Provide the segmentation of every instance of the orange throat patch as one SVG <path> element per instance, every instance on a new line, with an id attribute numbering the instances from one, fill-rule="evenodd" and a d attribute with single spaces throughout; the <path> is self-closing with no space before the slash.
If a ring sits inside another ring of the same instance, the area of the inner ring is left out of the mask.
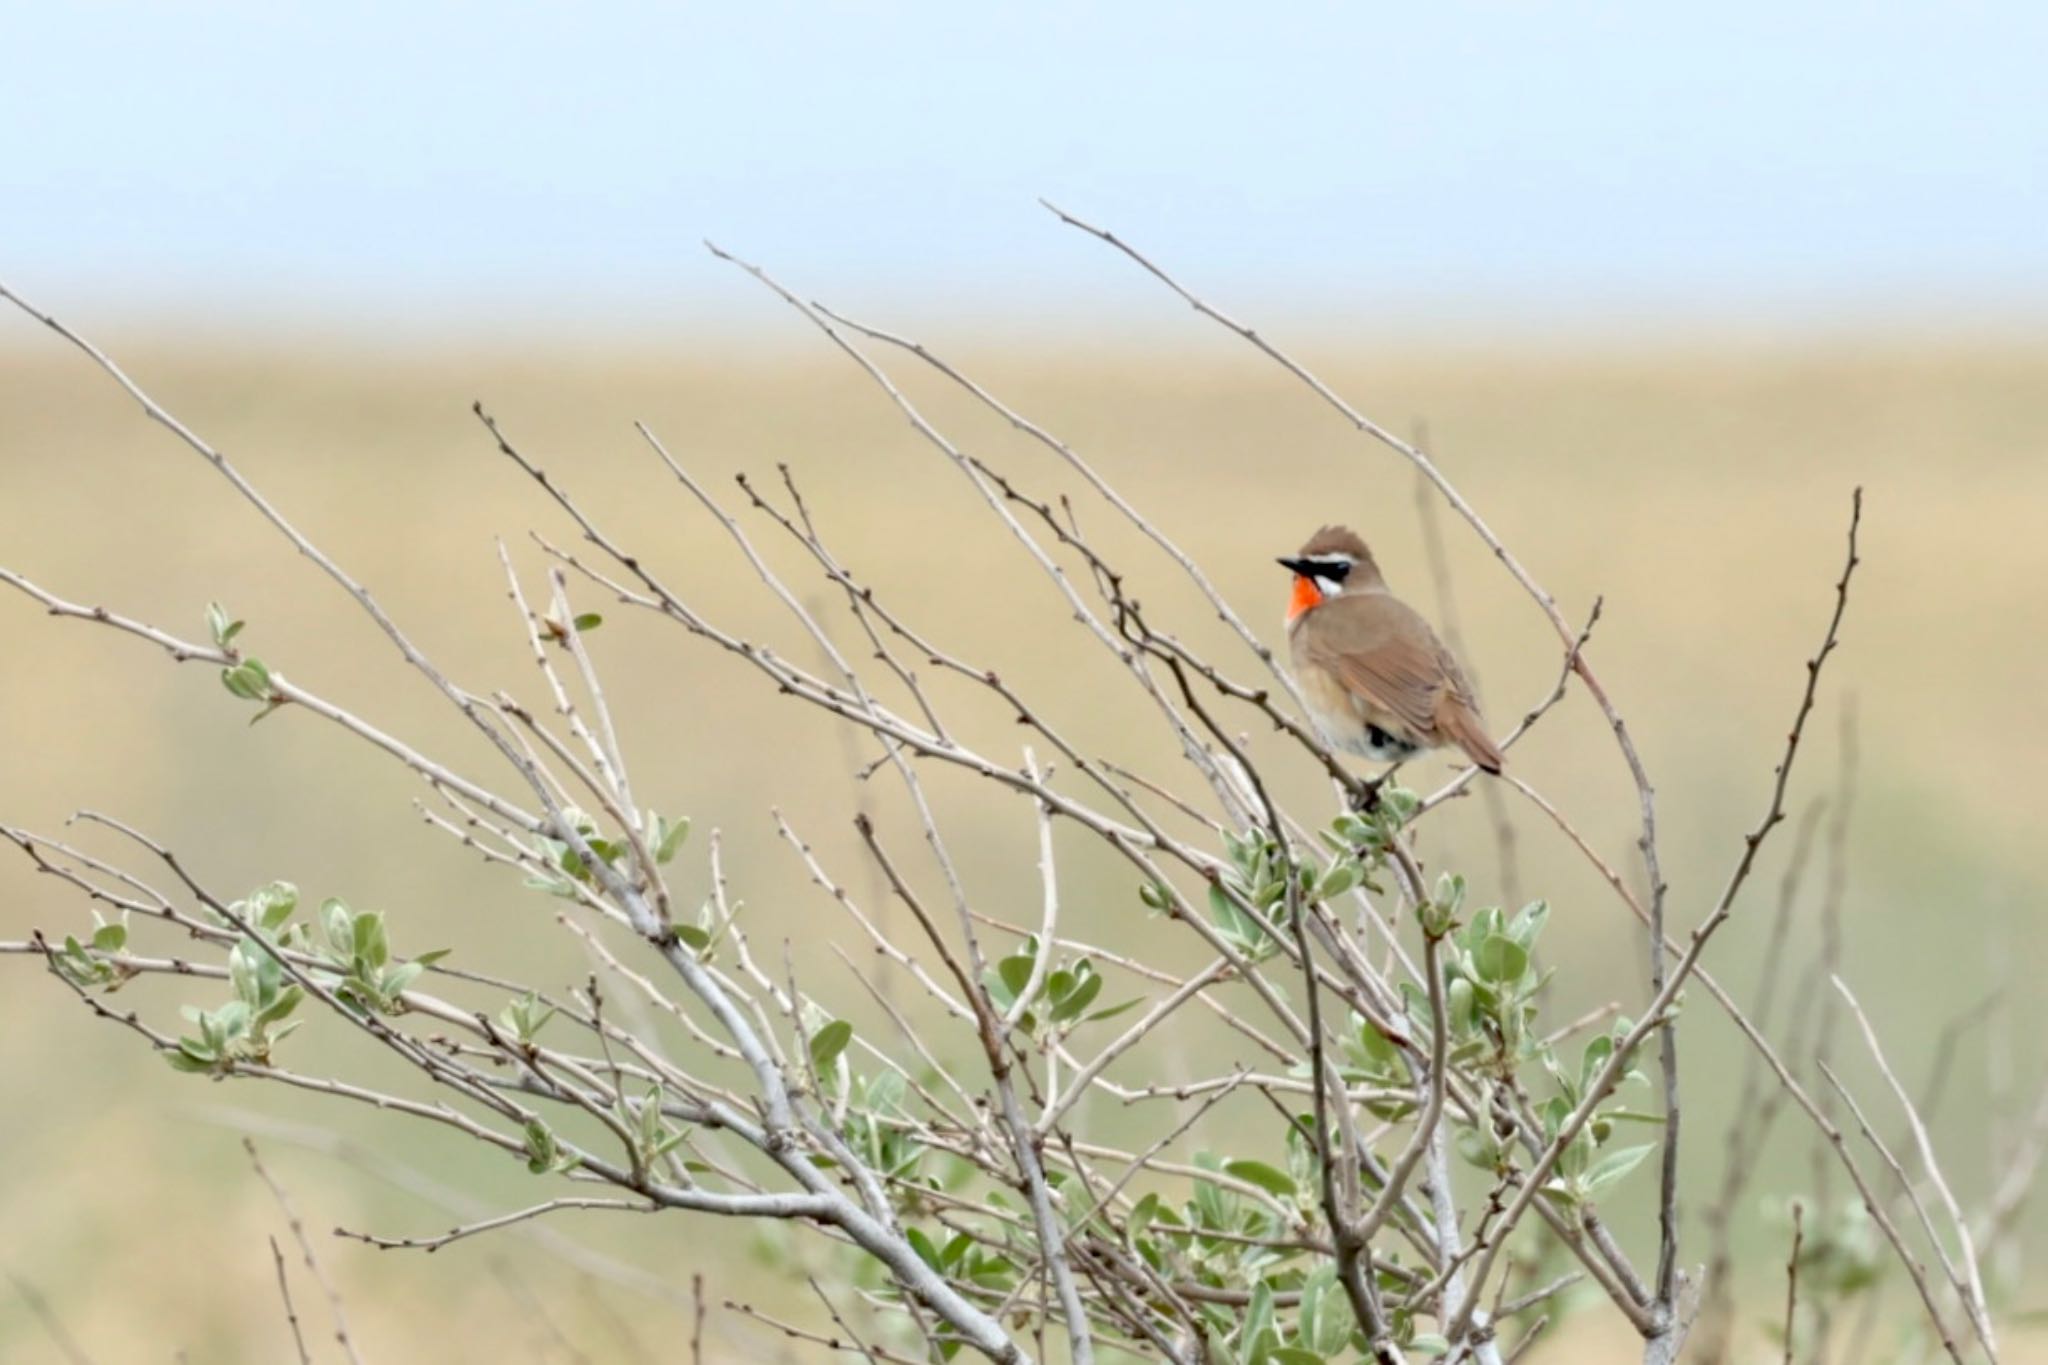
<path id="1" fill-rule="evenodd" d="M 1310 610 L 1321 604 L 1323 596 L 1313 579 L 1305 575 L 1295 575 L 1292 595 L 1289 602 L 1286 619 L 1291 623 Z"/>

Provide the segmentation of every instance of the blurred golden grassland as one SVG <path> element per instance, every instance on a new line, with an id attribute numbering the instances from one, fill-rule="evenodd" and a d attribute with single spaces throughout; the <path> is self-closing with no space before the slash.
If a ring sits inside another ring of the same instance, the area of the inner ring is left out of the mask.
<path id="1" fill-rule="evenodd" d="M 1707 908 L 1761 803 L 1839 568 L 1851 485 L 1867 487 L 1863 573 L 1795 786 L 1799 806 L 1833 786 L 1839 717 L 1852 693 L 1863 761 L 1847 843 L 1847 971 L 1909 1077 L 1921 1074 L 1941 1023 L 2002 987 L 1999 1071 L 1977 1033 L 1934 1126 L 1961 1194 L 1981 1199 L 1993 1179 L 1988 1096 L 2003 1085 L 2030 1102 L 2044 1062 L 2033 1003 L 2043 959 L 2040 774 L 2048 757 L 2048 344 L 2008 339 L 1936 344 L 1900 337 L 1304 353 L 1332 384 L 1389 426 L 1424 420 L 1440 464 L 1575 619 L 1606 596 L 1591 655 L 1635 729 L 1658 786 L 1673 920 L 1681 930 Z M 569 544 L 564 519 L 495 452 L 467 408 L 480 398 L 516 440 L 700 608 L 798 659 L 816 654 L 630 427 L 639 418 L 739 509 L 735 471 L 768 485 L 786 461 L 840 557 L 943 644 L 1005 675 L 1082 746 L 1178 782 L 1173 759 L 1113 667 L 966 484 L 853 367 L 823 348 L 409 352 L 219 343 L 197 349 L 145 337 L 116 351 L 144 386 L 236 460 L 310 534 L 353 570 L 459 681 L 539 700 L 490 538 L 537 570 L 529 527 Z M 401 949 L 458 945 L 467 964 L 567 986 L 588 969 L 548 902 L 474 862 L 416 818 L 409 775 L 310 716 L 285 712 L 255 728 L 210 673 L 0 595 L 0 820 L 50 831 L 78 806 L 106 808 L 151 830 L 226 891 L 278 877 L 390 913 Z M 263 1232 L 282 1228 L 216 1112 L 225 1106 L 336 1128 L 507 1208 L 531 1197 L 526 1175 L 453 1142 L 285 1095 L 177 1077 L 24 960 L 0 963 L 0 1265 L 35 1283 L 99 1360 L 277 1360 L 285 1344 Z M 197 637 L 210 598 L 248 619 L 249 650 L 475 775 L 497 779 L 489 754 L 330 584 L 80 358 L 23 325 L 0 352 L 0 561 L 57 590 Z M 1174 348 L 1114 344 L 953 355 L 1008 401 L 1063 436 L 1198 558 L 1241 612 L 1277 642 L 1285 582 L 1272 560 L 1324 520 L 1347 520 L 1372 541 L 1396 589 L 1436 616 L 1409 470 L 1251 352 L 1198 338 Z M 856 804 L 878 805 L 889 839 L 913 842 L 886 793 L 851 777 L 867 753 L 701 641 L 580 592 L 610 619 L 595 640 L 645 801 L 719 828 L 758 943 L 791 939 L 805 984 L 873 1018 L 828 945 L 856 934 L 773 834 L 779 808 L 858 897 L 875 899 L 847 831 Z M 597 1358 L 673 1357 L 688 1315 L 580 1277 L 515 1237 L 410 1259 L 337 1242 L 323 1247 L 373 1357 L 566 1359 L 550 1321 Z M 888 357 L 942 427 L 1040 493 L 1066 492 L 1153 614 L 1251 678 L 1258 668 L 1156 555 L 1045 451 Z M 1592 1002 L 1641 1003 L 1640 934 L 1534 809 L 1516 805 L 1524 886 L 1552 900 L 1558 1017 Z M 1470 657 L 1499 730 L 1550 689 L 1560 658 L 1550 627 L 1464 527 L 1443 514 Z M 1632 867 L 1633 792 L 1596 712 L 1575 693 L 1514 753 L 1515 768 L 1569 810 L 1615 865 Z M 684 1286 L 810 1311 L 750 1250 L 747 1229 L 676 1219 L 561 1223 Z M 933 782 L 974 894 L 997 915 L 1036 914 L 1029 807 L 953 774 Z M 269 1145 L 311 1224 L 422 1233 L 454 1221 L 331 1157 Z M 1720 1137 L 1743 1053 L 1703 997 L 1687 1018 L 1687 1166 L 1694 1209 L 1720 1177 Z M 1107 945 L 1191 958 L 1142 913 L 1127 870 L 1063 830 L 1068 927 Z M 85 907 L 14 860 L 0 864 L 0 938 L 76 927 Z M 1447 808 L 1423 840 L 1432 865 L 1464 868 L 1483 902 L 1498 884 L 1494 842 L 1479 801 Z M 1711 959 L 1738 990 L 1752 979 L 1784 836 Z M 1251 746 L 1304 809 L 1322 798 L 1315 772 L 1246 714 Z M 940 686 L 968 734 L 1006 757 L 1023 733 L 968 689 Z M 1191 1023 L 1157 1062 L 1178 1077 L 1220 1070 L 1230 1039 Z M 21 1302 L 0 1295 L 0 1357 L 59 1359 Z M 760 516 L 742 520 L 808 598 L 830 609 L 829 587 Z M 1807 1185 L 1805 1134 L 1786 1122 L 1758 1191 Z M 779 1346 L 722 1317 L 712 1358 L 771 1359 Z M 1783 1260 L 1769 1223 L 1752 1217 L 1741 1244 L 1760 1288 Z M 1086 1122 L 1113 1140 L 1160 1119 L 1094 1107 Z M 168 1016 L 184 994 L 144 983 L 132 998 Z M 1543 1360 L 1598 1356 L 1567 1329 Z M 1810 894 L 1792 942 L 1803 964 L 1815 939 Z M 686 898 L 702 894 L 701 845 L 682 862 Z M 2014 1308 L 2037 1308 L 2043 1285 L 2028 1277 Z M 313 1057 L 360 1055 L 309 1037 Z"/>

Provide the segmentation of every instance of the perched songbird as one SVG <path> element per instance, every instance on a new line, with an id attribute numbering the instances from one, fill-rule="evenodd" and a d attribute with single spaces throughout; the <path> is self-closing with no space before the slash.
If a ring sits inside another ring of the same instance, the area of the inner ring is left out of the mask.
<path id="1" fill-rule="evenodd" d="M 1456 661 L 1421 615 L 1391 595 L 1367 546 L 1355 533 L 1341 526 L 1325 526 L 1295 554 L 1277 561 L 1296 575 L 1287 614 L 1293 671 L 1315 722 L 1332 746 L 1383 763 L 1402 761 L 1426 750 L 1454 744 L 1480 769 L 1499 774 L 1504 757 L 1488 735 L 1469 684 Z"/>

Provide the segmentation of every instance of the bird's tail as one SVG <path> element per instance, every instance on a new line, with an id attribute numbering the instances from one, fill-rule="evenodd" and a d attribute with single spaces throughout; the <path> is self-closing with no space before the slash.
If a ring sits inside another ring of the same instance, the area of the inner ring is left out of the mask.
<path id="1" fill-rule="evenodd" d="M 1452 695 L 1446 695 L 1439 707 L 1437 722 L 1439 731 L 1462 750 L 1477 767 L 1491 774 L 1499 775 L 1504 765 L 1504 756 L 1487 732 L 1482 718 L 1473 707 Z"/>

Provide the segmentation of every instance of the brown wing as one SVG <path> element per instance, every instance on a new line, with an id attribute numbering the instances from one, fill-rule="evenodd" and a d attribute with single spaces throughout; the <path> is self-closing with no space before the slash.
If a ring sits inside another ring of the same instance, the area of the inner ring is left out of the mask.
<path id="1" fill-rule="evenodd" d="M 1458 664 L 1420 615 L 1393 597 L 1382 594 L 1342 595 L 1315 610 L 1317 629 L 1304 639 L 1309 660 L 1334 674 L 1374 708 L 1398 721 L 1413 737 L 1429 744 L 1454 743 L 1485 771 L 1498 773 L 1503 758 L 1487 733 L 1470 686 Z"/>
<path id="2" fill-rule="evenodd" d="M 1303 636 L 1307 660 L 1332 673 L 1379 711 L 1391 716 L 1416 737 L 1427 741 L 1435 738 L 1439 700 L 1450 680 L 1445 669 L 1445 653 L 1426 621 L 1395 598 L 1381 594 L 1342 595 L 1314 609 L 1314 629 Z"/>
<path id="3" fill-rule="evenodd" d="M 1504 766 L 1504 756 L 1492 739 L 1479 712 L 1469 684 L 1454 660 L 1444 651 L 1447 684 L 1440 697 L 1437 718 L 1438 730 L 1446 739 L 1455 744 L 1482 770 L 1498 775 Z"/>

